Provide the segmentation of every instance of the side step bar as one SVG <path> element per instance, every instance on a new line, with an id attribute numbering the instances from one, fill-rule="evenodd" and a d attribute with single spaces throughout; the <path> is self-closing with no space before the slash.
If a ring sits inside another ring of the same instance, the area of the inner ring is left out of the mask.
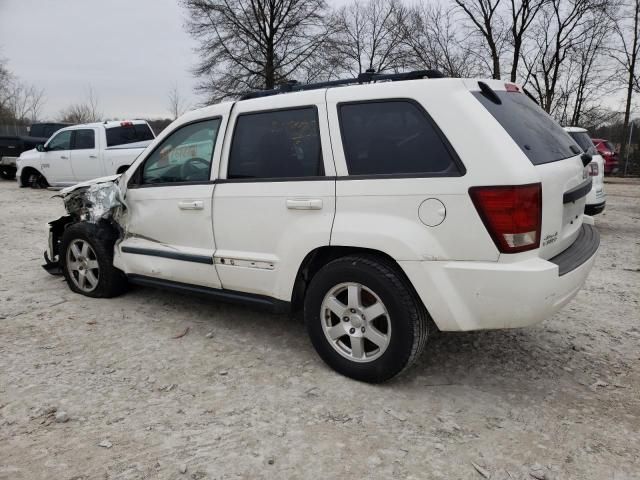
<path id="1" fill-rule="evenodd" d="M 269 311 L 273 313 L 287 313 L 291 311 L 291 303 L 285 301 L 261 295 L 207 287 L 177 282 L 134 274 L 126 275 L 131 283 L 143 286 L 171 290 L 184 293 L 208 297 L 226 302 L 246 305 Z"/>

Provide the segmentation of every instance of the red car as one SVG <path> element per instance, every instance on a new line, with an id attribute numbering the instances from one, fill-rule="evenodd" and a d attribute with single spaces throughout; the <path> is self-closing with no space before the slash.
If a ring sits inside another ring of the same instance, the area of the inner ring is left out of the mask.
<path id="1" fill-rule="evenodd" d="M 592 141 L 595 147 L 598 152 L 603 158 L 605 163 L 604 168 L 604 173 L 607 174 L 617 173 L 618 170 L 619 160 L 618 154 L 615 150 L 614 146 L 606 139 L 592 138 Z"/>

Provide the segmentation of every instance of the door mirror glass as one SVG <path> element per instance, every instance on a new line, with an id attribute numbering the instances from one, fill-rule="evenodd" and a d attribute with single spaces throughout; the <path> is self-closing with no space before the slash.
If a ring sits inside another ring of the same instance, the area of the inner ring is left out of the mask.
<path id="1" fill-rule="evenodd" d="M 44 144 L 39 144 L 36 146 L 36 150 L 39 152 L 44 152 L 45 150 Z"/>

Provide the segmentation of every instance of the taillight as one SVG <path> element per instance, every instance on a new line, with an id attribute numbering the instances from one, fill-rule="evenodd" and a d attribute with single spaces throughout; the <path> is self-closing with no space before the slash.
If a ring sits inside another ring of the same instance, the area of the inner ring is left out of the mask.
<path id="1" fill-rule="evenodd" d="M 526 185 L 473 187 L 469 189 L 470 196 L 482 220 L 498 249 L 502 253 L 515 253 L 539 248 L 540 241 L 542 206 L 542 192 L 540 183 Z"/>
<path id="2" fill-rule="evenodd" d="M 588 166 L 588 170 L 589 176 L 598 176 L 599 172 L 599 167 L 597 163 L 598 162 L 591 162 Z"/>
<path id="3" fill-rule="evenodd" d="M 518 93 L 520 92 L 520 90 L 518 86 L 512 83 L 505 83 L 505 88 L 507 92 Z"/>

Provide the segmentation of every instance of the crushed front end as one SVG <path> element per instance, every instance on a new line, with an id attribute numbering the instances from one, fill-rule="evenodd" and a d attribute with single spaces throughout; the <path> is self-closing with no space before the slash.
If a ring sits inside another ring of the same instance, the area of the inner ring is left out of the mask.
<path id="1" fill-rule="evenodd" d="M 120 174 L 115 176 L 104 177 L 75 185 L 62 190 L 59 196 L 63 199 L 67 214 L 49 223 L 49 230 L 48 249 L 44 252 L 45 263 L 42 268 L 53 275 L 62 275 L 60 260 L 60 247 L 65 230 L 71 225 L 78 222 L 90 222 L 94 223 L 105 222 L 121 233 L 121 229 L 118 220 L 126 209 L 126 204 L 119 183 Z"/>

